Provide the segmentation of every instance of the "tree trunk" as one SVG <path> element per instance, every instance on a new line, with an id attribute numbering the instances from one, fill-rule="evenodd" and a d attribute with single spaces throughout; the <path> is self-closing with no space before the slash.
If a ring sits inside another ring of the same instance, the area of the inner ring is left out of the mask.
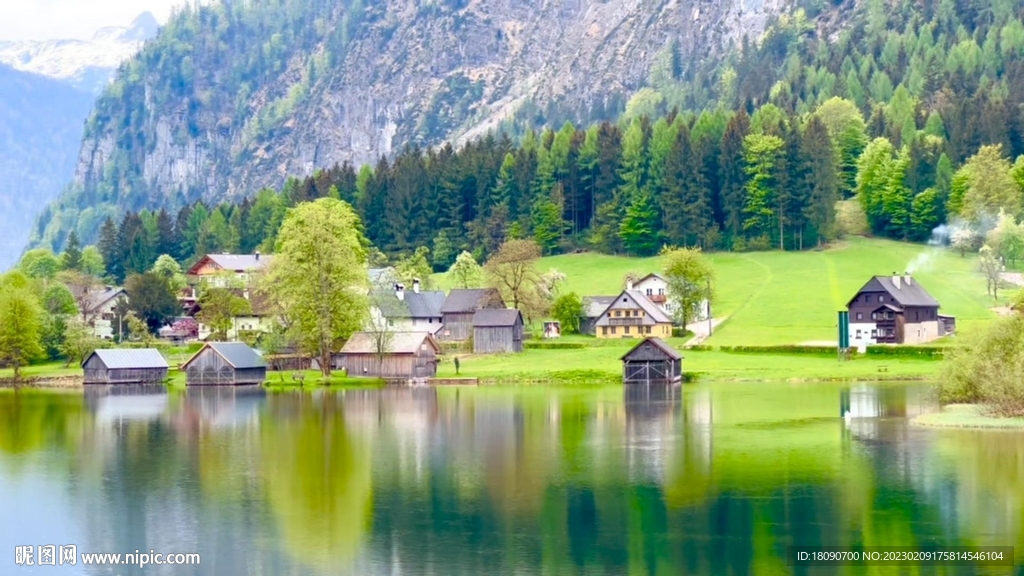
<path id="1" fill-rule="evenodd" d="M 325 345 L 321 344 L 320 355 L 321 373 L 324 378 L 330 378 L 331 374 L 331 354 L 330 347 Z"/>

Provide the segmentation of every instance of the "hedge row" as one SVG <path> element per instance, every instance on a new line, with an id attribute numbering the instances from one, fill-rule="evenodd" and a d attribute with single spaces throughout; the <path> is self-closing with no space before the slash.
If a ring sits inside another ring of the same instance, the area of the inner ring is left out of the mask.
<path id="1" fill-rule="evenodd" d="M 587 344 L 583 342 L 573 342 L 569 341 L 565 342 L 559 341 L 537 341 L 531 340 L 525 342 L 525 347 L 529 349 L 581 349 L 587 347 Z"/>
<path id="2" fill-rule="evenodd" d="M 836 347 L 818 346 L 780 345 L 772 346 L 723 346 L 718 348 L 721 352 L 756 354 L 791 354 L 814 355 L 830 355 L 834 356 L 838 353 Z"/>
<path id="3" fill-rule="evenodd" d="M 865 356 L 892 357 L 929 358 L 939 358 L 943 357 L 947 349 L 942 347 L 926 346 L 868 346 Z"/>

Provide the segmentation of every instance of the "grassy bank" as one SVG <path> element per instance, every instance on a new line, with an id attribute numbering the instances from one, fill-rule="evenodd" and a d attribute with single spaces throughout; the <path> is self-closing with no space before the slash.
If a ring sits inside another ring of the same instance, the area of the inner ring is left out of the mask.
<path id="1" fill-rule="evenodd" d="M 836 339 L 836 314 L 871 276 L 889 274 L 914 268 L 914 276 L 941 303 L 943 313 L 957 316 L 959 329 L 968 331 L 994 317 L 990 309 L 996 304 L 986 294 L 984 278 L 977 272 L 977 261 L 973 256 L 962 257 L 953 252 L 920 245 L 876 239 L 852 238 L 825 250 L 800 252 L 708 253 L 717 275 L 714 315 L 729 318 L 707 343 L 718 345 L 777 345 Z M 554 267 L 568 275 L 565 290 L 584 295 L 615 294 L 621 290 L 626 273 L 661 271 L 660 258 L 635 258 L 586 253 L 543 258 L 537 266 L 543 271 Z M 434 278 L 441 287 L 449 288 L 442 274 Z"/>
<path id="2" fill-rule="evenodd" d="M 918 426 L 944 428 L 987 428 L 1024 430 L 1024 418 L 1000 418 L 987 415 L 983 406 L 970 404 L 955 404 L 945 406 L 941 412 L 921 415 L 915 418 L 911 423 Z"/>

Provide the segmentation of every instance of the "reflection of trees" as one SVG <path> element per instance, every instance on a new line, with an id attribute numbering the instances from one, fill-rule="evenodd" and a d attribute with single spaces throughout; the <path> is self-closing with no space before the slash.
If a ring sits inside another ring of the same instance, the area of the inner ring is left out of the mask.
<path id="1" fill-rule="evenodd" d="M 81 432 L 85 415 L 83 398 L 80 394 L 25 391 L 0 391 L 0 451 L 11 454 L 26 454 L 46 447 L 73 450 Z"/>
<path id="2" fill-rule="evenodd" d="M 371 449 L 347 428 L 339 399 L 334 396 L 324 396 L 314 399 L 301 395 L 305 407 L 300 418 L 264 418 L 261 428 L 262 464 L 268 498 L 283 537 L 284 544 L 295 559 L 325 569 L 332 566 L 335 570 L 353 560 L 361 547 L 370 521 L 371 507 Z"/>

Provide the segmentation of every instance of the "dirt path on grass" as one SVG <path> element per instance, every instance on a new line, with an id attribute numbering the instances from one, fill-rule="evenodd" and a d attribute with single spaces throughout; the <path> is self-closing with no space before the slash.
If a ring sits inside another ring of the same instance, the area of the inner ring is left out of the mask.
<path id="1" fill-rule="evenodd" d="M 702 344 L 709 336 L 709 324 L 707 320 L 694 323 L 687 324 L 687 330 L 693 333 L 695 336 L 685 343 L 683 347 L 689 347 Z M 711 331 L 718 327 L 726 318 L 713 318 L 711 321 Z"/>

